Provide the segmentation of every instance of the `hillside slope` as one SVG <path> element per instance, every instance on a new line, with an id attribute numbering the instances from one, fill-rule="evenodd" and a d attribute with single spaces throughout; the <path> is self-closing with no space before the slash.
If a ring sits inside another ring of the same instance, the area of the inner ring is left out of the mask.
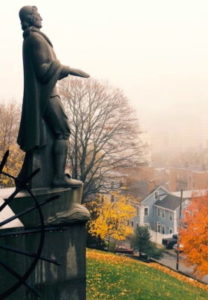
<path id="1" fill-rule="evenodd" d="M 166 268 L 160 266 L 155 263 L 143 263 L 130 258 L 105 252 L 88 249 L 87 252 L 87 300 L 139 300 L 165 300 L 169 299 L 174 300 L 208 300 L 208 286 L 199 283 Z"/>

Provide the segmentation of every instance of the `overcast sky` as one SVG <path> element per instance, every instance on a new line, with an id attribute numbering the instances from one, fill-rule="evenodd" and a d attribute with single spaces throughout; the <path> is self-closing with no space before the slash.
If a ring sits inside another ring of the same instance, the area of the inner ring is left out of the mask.
<path id="1" fill-rule="evenodd" d="M 108 81 L 114 86 L 122 89 L 137 111 L 143 129 L 147 131 L 156 146 L 172 140 L 178 148 L 182 145 L 198 145 L 208 140 L 208 0 L 173 0 L 61 0 L 57 1 L 41 0 L 34 0 L 30 3 L 20 0 L 8 0 L 1 3 L 0 18 L 0 67 L 0 101 L 6 101 L 10 99 L 21 102 L 22 98 L 23 82 L 21 49 L 22 45 L 22 34 L 18 14 L 19 9 L 25 5 L 37 5 L 43 20 L 43 26 L 42 31 L 47 34 L 52 41 L 58 57 L 62 63 L 85 70 L 94 78 Z"/>

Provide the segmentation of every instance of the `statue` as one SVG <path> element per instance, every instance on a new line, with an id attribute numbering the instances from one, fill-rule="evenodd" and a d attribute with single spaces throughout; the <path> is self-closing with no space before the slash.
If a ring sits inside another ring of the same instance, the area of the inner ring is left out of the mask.
<path id="1" fill-rule="evenodd" d="M 47 36 L 40 31 L 42 24 L 42 19 L 38 11 L 36 6 L 24 6 L 19 13 L 24 36 L 23 49 L 24 81 L 24 89 L 21 122 L 17 141 L 23 151 L 26 152 L 24 163 L 18 178 L 20 181 L 25 179 L 36 167 L 42 169 L 46 163 L 45 168 L 52 168 L 47 176 L 51 177 L 49 185 L 53 187 L 76 187 L 78 181 L 72 179 L 65 174 L 65 169 L 68 145 L 68 141 L 70 134 L 70 128 L 68 123 L 68 119 L 64 111 L 56 86 L 57 81 L 62 79 L 70 75 L 88 78 L 88 74 L 80 70 L 71 68 L 63 65 L 57 59 L 51 42 Z M 39 187 L 45 179 L 45 175 L 42 175 L 35 187 Z M 47 148 L 50 143 L 51 145 L 48 151 Z M 48 159 L 50 163 L 46 164 Z"/>

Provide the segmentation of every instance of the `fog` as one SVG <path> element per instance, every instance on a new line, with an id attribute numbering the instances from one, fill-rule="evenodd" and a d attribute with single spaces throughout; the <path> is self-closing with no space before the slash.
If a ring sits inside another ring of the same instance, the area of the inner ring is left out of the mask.
<path id="1" fill-rule="evenodd" d="M 37 6 L 43 18 L 43 32 L 47 34 L 53 43 L 60 60 L 65 64 L 85 70 L 94 78 L 107 81 L 114 86 L 122 89 L 137 112 L 141 127 L 146 133 L 154 151 L 161 151 L 165 148 L 181 150 L 190 147 L 202 147 L 207 144 L 208 136 L 207 100 L 208 96 L 208 1 L 168 0 L 110 0 L 102 1 L 90 0 L 62 1 L 34 0 L 32 4 Z M 1 102 L 11 100 L 21 103 L 23 82 L 21 53 L 22 35 L 18 14 L 19 9 L 27 3 L 21 0 L 8 0 L 1 6 L 0 17 L 1 30 L 0 35 L 0 80 L 1 84 L 0 97 Z"/>

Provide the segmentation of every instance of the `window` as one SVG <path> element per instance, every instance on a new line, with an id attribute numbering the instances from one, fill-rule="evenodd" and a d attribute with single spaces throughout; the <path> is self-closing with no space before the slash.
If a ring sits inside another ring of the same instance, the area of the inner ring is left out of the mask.
<path id="1" fill-rule="evenodd" d="M 165 228 L 162 224 L 162 234 L 165 234 Z"/>
<path id="2" fill-rule="evenodd" d="M 159 224 L 157 224 L 157 232 L 161 232 L 161 225 Z"/>
<path id="3" fill-rule="evenodd" d="M 131 225 L 133 228 L 134 226 L 134 222 L 132 220 Z"/>
<path id="4" fill-rule="evenodd" d="M 162 210 L 162 217 L 165 218 L 165 212 L 166 211 Z"/>
<path id="5" fill-rule="evenodd" d="M 159 191 L 155 192 L 155 199 L 158 200 L 159 200 L 159 192 L 157 192 Z"/>
<path id="6" fill-rule="evenodd" d="M 149 209 L 150 208 L 146 207 L 144 209 L 144 215 L 147 216 L 149 215 Z"/>
<path id="7" fill-rule="evenodd" d="M 161 215 L 161 211 L 160 208 L 157 208 L 157 215 L 160 216 Z"/>
<path id="8" fill-rule="evenodd" d="M 170 211 L 170 219 L 172 222 L 173 218 L 173 215 Z"/>
<path id="9" fill-rule="evenodd" d="M 172 234 L 173 232 L 172 228 L 169 228 L 169 233 Z"/>

